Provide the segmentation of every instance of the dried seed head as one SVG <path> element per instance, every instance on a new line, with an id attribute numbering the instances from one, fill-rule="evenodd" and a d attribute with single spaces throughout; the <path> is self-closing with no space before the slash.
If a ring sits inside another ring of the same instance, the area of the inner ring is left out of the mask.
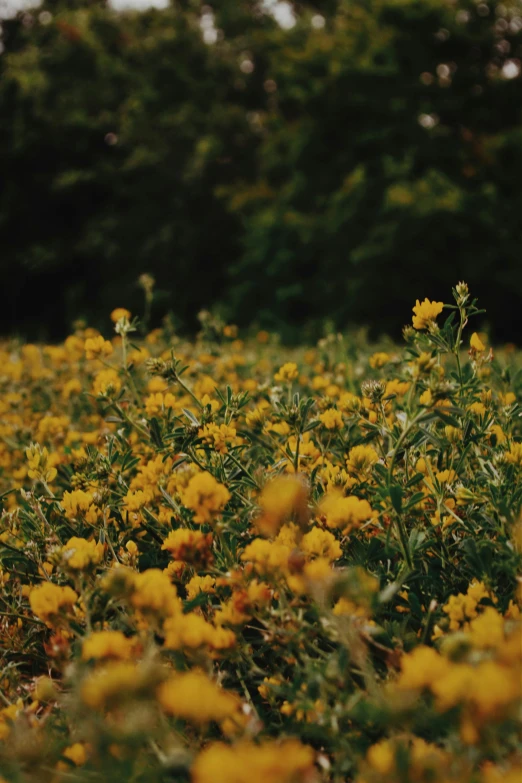
<path id="1" fill-rule="evenodd" d="M 378 402 L 382 399 L 386 391 L 386 385 L 384 381 L 378 380 L 366 380 L 361 385 L 361 391 L 363 396 L 369 399 L 372 403 Z"/>

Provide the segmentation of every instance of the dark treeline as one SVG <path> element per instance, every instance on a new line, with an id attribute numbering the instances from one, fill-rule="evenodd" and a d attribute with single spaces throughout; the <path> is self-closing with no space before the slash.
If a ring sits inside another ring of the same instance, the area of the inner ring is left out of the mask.
<path id="1" fill-rule="evenodd" d="M 143 295 L 136 281 L 144 271 L 155 276 L 154 318 L 171 311 L 180 328 L 193 329 L 200 308 L 216 309 L 232 322 L 281 329 L 287 340 L 320 332 L 326 321 L 336 328 L 362 323 L 396 335 L 416 298 L 444 296 L 449 286 L 463 278 L 487 306 L 496 339 L 521 340 L 522 248 L 522 1 L 476 2 L 465 0 L 335 0 L 293 3 L 296 25 L 282 29 L 258 0 L 174 1 L 168 9 L 117 14 L 102 3 L 85 0 L 47 0 L 38 9 L 4 21 L 0 62 L 0 259 L 6 293 L 0 316 L 0 331 L 50 339 L 63 336 L 78 317 L 100 326 L 115 305 L 141 312 Z"/>

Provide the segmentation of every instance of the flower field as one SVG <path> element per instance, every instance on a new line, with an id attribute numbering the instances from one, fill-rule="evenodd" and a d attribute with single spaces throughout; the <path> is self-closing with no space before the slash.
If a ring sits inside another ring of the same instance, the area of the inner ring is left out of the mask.
<path id="1" fill-rule="evenodd" d="M 12 783 L 103 781 L 222 783 L 520 783 L 522 778 L 521 693 L 522 655 L 522 480 L 521 375 L 519 356 L 511 345 L 494 352 L 472 323 L 479 311 L 464 282 L 457 284 L 451 303 L 417 301 L 401 347 L 388 343 L 377 348 L 332 334 L 313 348 L 285 349 L 266 331 L 243 342 L 234 329 L 205 314 L 197 341 L 186 342 L 166 327 L 148 332 L 123 307 L 112 312 L 112 338 L 81 325 L 60 345 L 1 344 L 0 491 L 3 506 L 0 535 L 0 780 Z"/>

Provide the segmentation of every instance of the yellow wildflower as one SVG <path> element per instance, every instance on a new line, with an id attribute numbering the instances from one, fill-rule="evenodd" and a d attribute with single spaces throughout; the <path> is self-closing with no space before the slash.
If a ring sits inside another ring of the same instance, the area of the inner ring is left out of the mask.
<path id="1" fill-rule="evenodd" d="M 49 453 L 46 447 L 41 448 L 38 444 L 33 443 L 25 452 L 29 467 L 28 472 L 28 476 L 33 479 L 49 482 L 53 481 L 57 475 L 57 469 L 49 465 Z"/>
<path id="2" fill-rule="evenodd" d="M 369 363 L 372 368 L 376 369 L 381 368 L 390 361 L 390 357 L 388 353 L 384 352 L 375 352 L 369 359 Z"/>
<path id="3" fill-rule="evenodd" d="M 77 602 L 78 596 L 76 592 L 68 586 L 59 586 L 49 582 L 45 582 L 31 590 L 29 597 L 30 606 L 35 615 L 48 624 L 49 624 L 59 615 L 62 610 L 70 608 Z"/>
<path id="4" fill-rule="evenodd" d="M 314 525 L 310 531 L 303 536 L 301 543 L 301 549 L 307 556 L 318 557 L 324 557 L 330 560 L 338 559 L 342 554 L 342 550 L 340 545 L 333 535 L 333 534 Z"/>
<path id="5" fill-rule="evenodd" d="M 72 762 L 76 766 L 81 766 L 85 764 L 87 760 L 87 755 L 86 748 L 84 743 L 77 742 L 62 751 L 62 756 Z M 65 771 L 69 768 L 64 763 L 63 767 L 63 771 Z"/>
<path id="6" fill-rule="evenodd" d="M 334 408 L 329 408 L 319 415 L 319 419 L 326 429 L 330 430 L 343 429 L 344 424 L 341 412 Z"/>
<path id="7" fill-rule="evenodd" d="M 397 685 L 400 689 L 421 689 L 429 687 L 443 675 L 446 673 L 450 665 L 446 658 L 442 656 L 434 649 L 423 645 L 419 645 L 410 653 L 404 654 L 401 659 L 401 673 L 398 680 Z"/>
<path id="8" fill-rule="evenodd" d="M 207 445 L 216 451 L 223 454 L 227 453 L 229 446 L 235 446 L 241 443 L 241 439 L 237 437 L 237 432 L 235 428 L 226 424 L 219 425 L 211 423 L 206 425 L 198 431 L 198 435 Z"/>
<path id="9" fill-rule="evenodd" d="M 106 357 L 112 354 L 113 350 L 112 344 L 100 335 L 96 337 L 88 338 L 85 342 L 85 346 L 86 358 L 89 360 Z"/>
<path id="10" fill-rule="evenodd" d="M 205 534 L 200 531 L 195 531 L 184 528 L 180 528 L 169 533 L 161 548 L 168 551 L 175 560 L 187 562 L 201 565 L 208 564 L 212 558 L 212 553 L 211 549 L 213 539 L 212 534 Z"/>
<path id="11" fill-rule="evenodd" d="M 341 492 L 335 490 L 328 492 L 321 502 L 319 509 L 320 513 L 325 517 L 327 525 L 332 528 L 339 528 L 348 533 L 351 529 L 358 527 L 372 517 L 373 512 L 368 501 L 359 498 L 355 496 L 344 497 Z"/>
<path id="12" fill-rule="evenodd" d="M 279 383 L 286 382 L 290 382 L 298 378 L 299 373 L 297 366 L 294 362 L 287 362 L 281 367 L 274 377 L 275 381 Z"/>
<path id="13" fill-rule="evenodd" d="M 118 703 L 140 695 L 146 696 L 148 688 L 147 678 L 144 671 L 135 664 L 128 661 L 111 661 L 87 676 L 82 684 L 81 691 L 81 698 L 87 706 L 97 710 L 109 709 Z"/>
<path id="14" fill-rule="evenodd" d="M 61 550 L 62 557 L 67 567 L 73 570 L 83 570 L 100 563 L 104 555 L 104 546 L 100 543 L 76 537 L 71 537 Z"/>
<path id="15" fill-rule="evenodd" d="M 117 323 L 120 319 L 124 318 L 130 321 L 131 315 L 130 311 L 125 308 L 119 307 L 111 311 L 110 317 L 113 323 Z"/>
<path id="16" fill-rule="evenodd" d="M 160 613 L 168 616 L 180 610 L 181 604 L 176 589 L 172 584 L 167 574 L 160 570 L 152 568 L 134 576 L 133 584 L 134 589 L 129 600 L 133 606 L 143 612 Z"/>
<path id="17" fill-rule="evenodd" d="M 95 524 L 98 518 L 98 512 L 94 504 L 94 499 L 92 493 L 82 490 L 75 490 L 71 492 L 65 492 L 61 502 L 67 519 L 73 520 L 80 516 L 86 521 L 91 524 Z"/>
<path id="18" fill-rule="evenodd" d="M 512 442 L 510 446 L 510 450 L 504 454 L 504 458 L 506 462 L 512 464 L 518 468 L 522 467 L 522 442 Z"/>
<path id="19" fill-rule="evenodd" d="M 288 739 L 281 742 L 266 740 L 259 744 L 244 740 L 232 746 L 216 742 L 210 744 L 199 753 L 192 768 L 192 783 L 269 783 L 295 783 L 314 779 L 314 751 L 309 747 L 301 744 L 298 740 Z"/>
<path id="20" fill-rule="evenodd" d="M 198 473 L 191 478 L 186 488 L 181 493 L 182 504 L 195 512 L 194 518 L 194 522 L 199 523 L 211 522 L 221 511 L 230 499 L 231 495 L 227 488 L 216 480 L 208 471 Z"/>
<path id="21" fill-rule="evenodd" d="M 486 347 L 477 332 L 474 332 L 470 339 L 470 346 L 474 351 L 481 352 L 486 350 Z"/>
<path id="22" fill-rule="evenodd" d="M 370 445 L 359 445 L 350 449 L 347 459 L 347 466 L 348 472 L 360 477 L 367 475 L 371 470 L 372 466 L 380 459 L 377 453 Z"/>
<path id="23" fill-rule="evenodd" d="M 426 297 L 422 304 L 418 299 L 413 309 L 413 327 L 418 330 L 422 330 L 426 329 L 435 323 L 437 316 L 442 312 L 444 305 L 442 302 L 429 301 Z"/>
<path id="24" fill-rule="evenodd" d="M 201 593 L 211 593 L 215 592 L 216 579 L 208 575 L 202 576 L 196 573 L 186 585 L 187 598 L 191 600 Z"/>
<path id="25" fill-rule="evenodd" d="M 290 475 L 277 478 L 267 483 L 263 489 L 259 501 L 261 509 L 261 514 L 256 520 L 256 525 L 260 532 L 268 536 L 275 534 L 284 522 L 293 517 L 298 524 L 304 525 L 308 518 L 308 510 L 307 506 L 308 496 L 308 491 L 304 481 L 294 475 Z"/>
<path id="26" fill-rule="evenodd" d="M 189 672 L 176 675 L 160 685 L 157 692 L 158 700 L 163 709 L 169 714 L 180 717 L 195 723 L 206 723 L 210 721 L 221 721 L 237 712 L 240 704 L 237 696 L 220 688 L 203 673 L 194 670 Z"/>
<path id="27" fill-rule="evenodd" d="M 109 658 L 126 660 L 130 658 L 132 654 L 134 646 L 134 641 L 124 636 L 123 632 L 108 630 L 93 633 L 84 640 L 82 648 L 82 660 L 97 659 L 107 659 Z"/>
<path id="28" fill-rule="evenodd" d="M 95 377 L 93 385 L 93 393 L 96 395 L 102 395 L 106 396 L 117 393 L 121 388 L 121 381 L 117 372 L 113 368 L 108 368 L 100 371 Z"/>

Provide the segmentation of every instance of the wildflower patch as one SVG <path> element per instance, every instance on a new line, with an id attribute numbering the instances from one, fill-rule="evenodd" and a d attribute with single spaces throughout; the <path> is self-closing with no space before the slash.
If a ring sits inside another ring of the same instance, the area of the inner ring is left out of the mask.
<path id="1" fill-rule="evenodd" d="M 124 307 L 113 310 L 114 338 L 82 327 L 58 346 L 5 343 L 0 350 L 0 490 L 3 507 L 0 534 L 0 780 L 12 783 L 54 783 L 61 780 L 203 783 L 497 783 L 519 783 L 522 774 L 521 711 L 522 498 L 521 375 L 515 349 L 494 350 L 467 322 L 480 313 L 465 284 L 458 283 L 451 304 L 418 299 L 401 348 L 387 345 L 355 349 L 336 335 L 311 348 L 285 351 L 266 331 L 244 342 L 233 326 L 206 321 L 197 341 L 185 342 L 166 328 L 145 333 Z"/>

